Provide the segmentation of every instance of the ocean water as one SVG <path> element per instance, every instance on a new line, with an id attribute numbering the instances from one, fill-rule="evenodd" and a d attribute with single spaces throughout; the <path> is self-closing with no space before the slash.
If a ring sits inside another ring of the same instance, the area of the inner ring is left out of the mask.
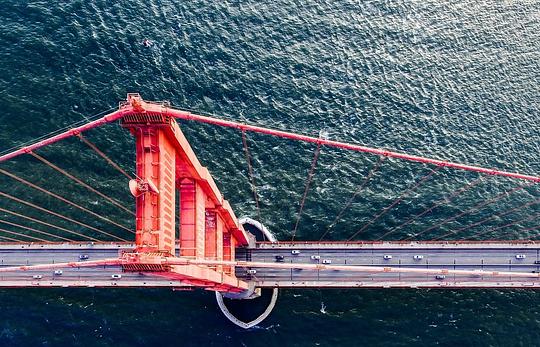
<path id="1" fill-rule="evenodd" d="M 40 1 L 0 0 L 0 152 L 116 107 L 128 92 L 139 92 L 146 100 L 169 100 L 175 106 L 230 119 L 318 136 L 322 132 L 330 138 L 466 163 L 538 175 L 540 171 L 540 3 L 536 1 L 227 1 Z M 212 293 L 200 291 L 77 289 L 8 289 L 0 291 L 0 346 L 390 346 L 540 346 L 539 292 L 522 290 L 284 290 L 272 315 L 258 328 L 246 331 L 234 327 L 221 316 Z M 290 239 L 315 146 L 249 133 L 249 143 L 261 205 L 261 220 L 282 240 Z M 300 240 L 318 240 L 379 158 L 323 147 L 296 236 Z M 180 124 L 203 164 L 207 166 L 238 215 L 256 216 L 239 132 L 188 122 Z M 387 159 L 325 239 L 342 240 L 349 237 L 433 168 Z M 74 138 L 37 152 L 132 208 L 133 204 L 124 178 Z M 373 240 L 479 176 L 474 174 L 442 168 L 425 184 L 355 238 Z M 84 190 L 26 155 L 0 166 L 132 227 L 131 217 Z M 494 177 L 387 237 L 399 241 L 523 183 Z M 457 239 L 494 239 L 537 238 L 539 206 L 532 205 L 450 237 Z M 538 186 L 528 187 L 424 234 L 421 238 L 430 239 L 538 198 Z M 125 169 L 133 171 L 134 150 L 132 137 L 115 123 L 85 135 Z M 2 177 L 0 189 L 75 217 L 97 227 L 111 228 Z M 2 198 L 0 206 L 38 217 L 39 213 Z M 510 227 L 491 230 L 516 220 Z M 142 44 L 144 39 L 152 40 L 149 48 Z M 12 216 L 2 215 L 7 220 L 22 221 Z M 56 224 L 75 227 L 51 218 Z"/>

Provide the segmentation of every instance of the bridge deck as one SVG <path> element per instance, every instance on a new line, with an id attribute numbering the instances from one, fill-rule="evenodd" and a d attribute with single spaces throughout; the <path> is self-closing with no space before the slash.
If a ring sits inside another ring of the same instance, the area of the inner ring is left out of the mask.
<path id="1" fill-rule="evenodd" d="M 471 242 L 461 243 L 431 242 L 327 243 L 259 243 L 255 249 L 238 249 L 237 259 L 267 262 L 276 262 L 276 255 L 282 255 L 286 263 L 318 263 L 310 257 L 319 254 L 320 260 L 329 259 L 333 265 L 367 265 L 440 269 L 491 270 L 523 272 L 540 271 L 540 264 L 535 264 L 540 258 L 540 243 L 524 242 Z M 435 279 L 435 275 L 394 273 L 381 273 L 377 274 L 327 270 L 286 270 L 259 268 L 255 275 L 248 275 L 245 269 L 237 268 L 237 275 L 243 279 L 255 281 L 258 287 L 413 287 L 513 287 L 540 288 L 540 278 L 478 277 L 462 275 L 448 275 L 442 280 Z M 172 281 L 147 274 L 123 272 L 119 266 L 104 266 L 95 268 L 64 268 L 62 275 L 54 275 L 53 270 L 17 271 L 0 274 L 0 287 L 63 287 L 74 286 L 107 287 L 191 287 L 178 281 Z M 0 266 L 8 266 L 79 261 L 79 255 L 88 255 L 89 260 L 94 260 L 117 257 L 120 251 L 133 249 L 134 245 L 130 243 L 106 243 L 18 244 L 0 243 Z M 524 254 L 526 259 L 516 259 L 517 254 Z M 414 255 L 422 255 L 424 259 L 414 260 Z M 293 255 L 291 250 L 299 250 L 301 254 Z M 383 255 L 391 255 L 393 259 L 385 260 Z M 113 279 L 112 274 L 120 274 L 121 278 Z M 41 275 L 42 279 L 34 279 L 33 275 Z"/>
<path id="2" fill-rule="evenodd" d="M 122 272 L 121 266 L 101 266 L 90 268 L 68 268 L 62 269 L 62 275 L 55 275 L 53 270 L 16 271 L 7 273 L 0 273 L 0 287 L 157 287 L 188 288 L 192 287 L 179 281 L 170 280 L 155 276 L 134 272 Z M 123 250 L 131 250 L 136 246 L 131 243 L 85 243 L 39 244 L 40 243 L 26 244 L 0 243 L 0 266 L 9 266 L 43 264 L 81 261 L 79 255 L 87 255 L 89 260 L 96 260 L 110 258 L 116 258 Z M 112 275 L 121 274 L 120 279 L 113 279 Z M 34 275 L 41 275 L 42 279 L 35 279 Z"/>
<path id="3" fill-rule="evenodd" d="M 332 265 L 365 265 L 438 269 L 475 270 L 524 272 L 540 271 L 540 265 L 534 263 L 539 260 L 540 244 L 526 241 L 520 242 L 407 242 L 345 243 L 341 242 L 323 243 L 298 242 L 292 243 L 259 243 L 256 249 L 239 252 L 238 257 L 244 257 L 249 260 L 259 262 L 275 262 L 277 254 L 283 256 L 283 261 L 290 263 L 316 263 L 325 259 L 330 260 Z M 540 287 L 540 278 L 523 278 L 459 275 L 446 275 L 445 280 L 437 279 L 434 275 L 406 273 L 365 273 L 341 271 L 315 270 L 288 270 L 260 268 L 255 275 L 249 276 L 244 269 L 237 269 L 237 276 L 254 280 L 258 286 L 265 287 L 408 287 L 416 288 L 423 287 Z M 312 255 L 319 255 L 321 260 L 311 260 Z M 518 254 L 525 255 L 525 259 L 515 259 Z M 422 255 L 422 260 L 415 260 L 414 255 Z M 300 251 L 298 255 L 291 254 L 292 249 Z M 391 259 L 384 260 L 384 255 L 392 255 Z"/>

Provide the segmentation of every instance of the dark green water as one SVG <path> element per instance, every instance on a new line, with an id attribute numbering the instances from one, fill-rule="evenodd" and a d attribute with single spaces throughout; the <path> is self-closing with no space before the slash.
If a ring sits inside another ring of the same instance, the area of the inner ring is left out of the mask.
<path id="1" fill-rule="evenodd" d="M 533 1 L 304 1 L 96 1 L 0 1 L 0 152 L 113 107 L 129 92 L 140 92 L 147 100 L 169 100 L 175 105 L 252 123 L 317 135 L 322 129 L 331 138 L 412 153 L 533 174 L 540 174 L 540 85 L 540 3 Z M 158 290 L 35 290 L 0 290 L 0 345 L 10 346 L 150 346 L 427 346 L 540 346 L 539 292 L 522 290 L 337 290 L 283 291 L 276 310 L 260 328 L 243 332 L 222 319 L 211 293 Z M 249 136 L 261 201 L 263 222 L 282 239 L 290 238 L 314 147 L 256 135 Z M 324 148 L 296 237 L 301 240 L 318 239 L 378 158 Z M 256 215 L 238 132 L 188 123 L 181 127 L 239 215 Z M 427 167 L 388 160 L 327 239 L 346 239 L 428 171 Z M 125 180 L 75 139 L 38 152 L 98 188 L 132 207 Z M 372 224 L 358 239 L 374 239 L 478 176 L 444 169 L 392 211 Z M 68 197 L 129 226 L 132 219 L 28 157 L 1 165 L 47 188 L 60 190 Z M 389 237 L 396 240 L 418 232 L 521 183 L 493 178 Z M 487 232 L 482 238 L 536 238 L 537 217 L 491 233 L 489 229 L 539 213 L 537 205 L 491 221 L 452 238 L 475 238 L 474 233 Z M 132 168 L 134 150 L 131 136 L 114 124 L 88 133 L 88 137 L 126 168 Z M 423 235 L 427 240 L 538 197 L 538 188 L 530 187 Z M 116 233 L 112 228 L 1 177 L 1 189 Z M 4 199 L 0 205 L 41 218 L 40 214 Z M 141 45 L 145 37 L 154 43 L 149 49 Z M 76 227 L 50 217 L 55 224 Z M 327 314 L 320 313 L 321 301 L 326 305 Z M 13 222 L 22 220 L 2 215 Z"/>

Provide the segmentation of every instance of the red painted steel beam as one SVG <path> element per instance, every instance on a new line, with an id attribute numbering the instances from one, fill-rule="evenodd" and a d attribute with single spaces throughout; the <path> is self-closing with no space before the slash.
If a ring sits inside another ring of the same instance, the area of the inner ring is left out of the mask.
<path id="1" fill-rule="evenodd" d="M 219 265 L 247 268 L 295 269 L 314 270 L 331 270 L 355 272 L 380 273 L 413 273 L 439 275 L 463 275 L 472 276 L 506 277 L 510 276 L 517 277 L 540 278 L 540 273 L 524 272 L 498 271 L 474 270 L 435 269 L 404 267 L 381 266 L 361 265 L 333 265 L 300 263 L 278 263 L 243 261 L 218 261 L 199 259 L 193 259 L 174 257 L 162 258 L 162 264 L 173 265 L 184 265 L 215 266 Z"/>
<path id="2" fill-rule="evenodd" d="M 163 111 L 167 115 L 180 119 L 189 120 L 226 127 L 238 129 L 242 131 L 248 131 L 270 135 L 295 140 L 319 144 L 342 149 L 367 153 L 427 164 L 431 164 L 439 166 L 487 174 L 531 181 L 536 182 L 540 182 L 540 176 L 528 175 L 514 172 L 510 172 L 494 169 L 475 166 L 418 156 L 387 150 L 368 147 L 356 144 L 330 140 L 284 131 L 230 121 L 199 115 L 184 111 L 167 108 Z"/>
<path id="3" fill-rule="evenodd" d="M 0 157 L 0 162 L 8 160 L 23 154 L 31 152 L 40 148 L 57 142 L 64 139 L 74 136 L 78 134 L 122 118 L 129 110 L 128 108 L 123 108 L 106 115 L 96 120 L 90 122 L 83 125 L 66 131 L 51 137 L 16 150 L 1 156 Z"/>

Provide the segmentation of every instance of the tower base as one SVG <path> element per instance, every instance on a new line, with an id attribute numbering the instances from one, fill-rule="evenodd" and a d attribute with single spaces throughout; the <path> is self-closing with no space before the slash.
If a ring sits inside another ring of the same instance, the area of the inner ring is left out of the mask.
<path id="1" fill-rule="evenodd" d="M 248 290 L 244 292 L 235 294 L 215 292 L 217 303 L 224 315 L 233 323 L 241 328 L 248 329 L 257 325 L 267 318 L 272 311 L 277 301 L 279 288 L 255 288 L 253 283 Z M 275 236 L 261 223 L 250 218 L 244 217 L 239 220 L 246 230 L 252 233 L 257 241 L 264 241 L 277 242 Z"/>

